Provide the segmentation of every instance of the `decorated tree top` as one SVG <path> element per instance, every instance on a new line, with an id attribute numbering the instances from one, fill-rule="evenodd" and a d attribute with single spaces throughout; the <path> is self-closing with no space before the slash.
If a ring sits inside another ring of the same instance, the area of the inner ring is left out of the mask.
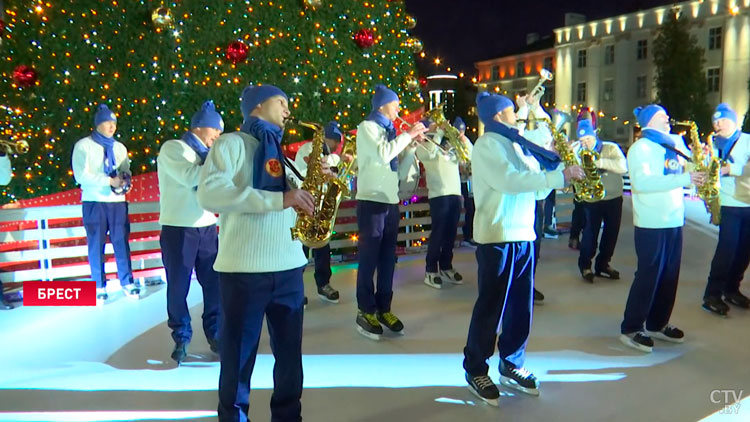
<path id="1" fill-rule="evenodd" d="M 2 193 L 2 203 L 74 188 L 70 158 L 75 141 L 92 133 L 95 105 L 105 102 L 118 116 L 118 138 L 129 150 L 134 174 L 154 171 L 160 142 L 178 137 L 189 128 L 190 117 L 206 99 L 213 99 L 231 132 L 242 122 L 238 97 L 245 85 L 261 83 L 277 85 L 290 95 L 291 112 L 300 119 L 321 122 L 337 119 L 345 129 L 351 129 L 370 112 L 370 98 L 376 84 L 383 83 L 400 93 L 403 108 L 414 109 L 421 103 L 413 83 L 416 73 L 412 54 L 421 50 L 421 43 L 407 32 L 416 22 L 405 13 L 403 1 L 324 0 L 228 1 L 210 3 L 193 1 L 163 2 L 140 0 L 86 0 L 54 3 L 36 0 L 6 0 L 0 51 L 0 138 L 13 141 L 24 140 L 30 144 L 30 153 L 12 158 L 16 178 Z M 291 128 L 285 139 L 296 141 L 301 135 Z"/>

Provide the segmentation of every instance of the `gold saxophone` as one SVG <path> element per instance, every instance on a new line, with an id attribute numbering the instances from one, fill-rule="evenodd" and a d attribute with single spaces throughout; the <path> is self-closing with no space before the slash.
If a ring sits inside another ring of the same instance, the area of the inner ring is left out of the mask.
<path id="1" fill-rule="evenodd" d="M 571 183 L 575 190 L 575 199 L 580 202 L 595 202 L 603 199 L 606 193 L 601 180 L 601 176 L 594 162 L 599 158 L 599 154 L 593 151 L 582 148 L 580 155 L 581 160 L 580 164 L 565 135 L 553 124 L 549 118 L 545 118 L 554 142 L 554 147 L 560 156 L 562 161 L 566 167 L 574 165 L 579 165 L 583 170 L 585 175 L 584 179 L 578 180 L 572 180 Z"/>
<path id="2" fill-rule="evenodd" d="M 721 161 L 713 154 L 713 131 L 707 136 L 706 144 L 709 154 L 704 154 L 703 146 L 700 141 L 700 137 L 697 125 L 694 121 L 688 120 L 684 121 L 671 121 L 672 126 L 685 126 L 689 127 L 689 135 L 691 147 L 691 162 L 694 166 L 695 171 L 706 173 L 706 180 L 704 184 L 697 188 L 697 196 L 704 202 L 705 206 L 711 217 L 711 223 L 715 225 L 720 225 L 720 179 Z"/>
<path id="3" fill-rule="evenodd" d="M 311 122 L 304 122 L 292 119 L 298 125 L 314 130 L 314 135 L 312 141 L 312 150 L 309 156 L 308 167 L 301 189 L 311 194 L 315 205 L 312 216 L 299 212 L 295 225 L 291 230 L 291 235 L 293 240 L 299 239 L 303 245 L 313 249 L 319 248 L 326 245 L 330 241 L 335 223 L 338 208 L 343 197 L 350 194 L 345 180 L 354 167 L 354 160 L 342 163 L 338 176 L 333 178 L 323 173 L 320 158 L 323 153 L 323 145 L 325 141 L 324 129 L 321 125 Z M 356 145 L 353 139 L 345 136 L 344 145 L 342 149 L 342 158 L 346 153 L 356 158 Z"/>

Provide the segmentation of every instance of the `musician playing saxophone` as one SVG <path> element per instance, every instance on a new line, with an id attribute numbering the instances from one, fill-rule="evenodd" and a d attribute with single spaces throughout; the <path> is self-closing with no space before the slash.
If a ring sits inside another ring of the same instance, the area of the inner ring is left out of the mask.
<path id="1" fill-rule="evenodd" d="M 301 420 L 301 398 L 303 382 L 302 353 L 303 300 L 304 296 L 302 269 L 307 263 L 300 241 L 291 239 L 290 232 L 297 218 L 296 209 L 309 215 L 313 215 L 314 205 L 311 193 L 293 187 L 280 145 L 285 122 L 290 116 L 287 95 L 280 89 L 271 85 L 246 86 L 241 97 L 241 109 L 244 121 L 239 131 L 221 135 L 210 150 L 202 169 L 198 192 L 199 203 L 205 209 L 219 214 L 221 233 L 214 269 L 218 272 L 223 320 L 220 329 L 220 364 L 218 421 L 249 420 L 249 404 L 250 384 L 264 319 L 266 318 L 275 360 L 274 388 L 271 400 L 271 420 Z"/>
<path id="2" fill-rule="evenodd" d="M 595 131 L 591 120 L 580 120 L 577 128 L 578 141 L 572 145 L 573 150 L 578 157 L 582 152 L 593 153 L 599 158 L 594 162 L 599 172 L 606 193 L 603 199 L 593 202 L 581 202 L 585 215 L 585 221 L 578 262 L 579 269 L 584 280 L 593 284 L 594 274 L 591 269 L 591 262 L 595 255 L 602 222 L 604 226 L 599 244 L 599 252 L 596 258 L 594 268 L 596 275 L 612 279 L 619 279 L 619 272 L 609 265 L 617 242 L 621 222 L 623 182 L 622 175 L 627 172 L 627 164 L 625 156 L 617 144 L 600 140 Z"/>
<path id="3" fill-rule="evenodd" d="M 10 154 L 10 151 L 5 151 L 0 148 L 0 186 L 5 186 L 9 184 L 12 178 L 12 172 L 11 163 L 8 154 Z M 12 304 L 6 301 L 3 292 L 3 287 L 1 279 L 0 282 L 0 310 L 7 310 L 15 308 Z"/>
<path id="4" fill-rule="evenodd" d="M 399 155 L 403 152 L 414 155 L 413 141 L 421 138 L 426 129 L 422 123 L 416 123 L 405 132 L 397 136 L 393 122 L 399 115 L 399 99 L 397 94 L 383 85 L 377 85 L 372 100 L 372 112 L 357 128 L 356 143 L 358 170 L 356 201 L 356 211 L 359 228 L 357 286 L 357 298 L 358 310 L 356 322 L 358 332 L 367 338 L 379 340 L 383 332 L 382 324 L 395 333 L 402 333 L 404 325 L 391 310 L 398 230 L 400 218 L 398 188 Z M 377 290 L 372 281 L 377 269 Z"/>
<path id="5" fill-rule="evenodd" d="M 642 130 L 641 137 L 628 149 L 627 160 L 631 184 L 633 210 L 635 249 L 637 258 L 637 268 L 627 301 L 621 328 L 620 341 L 627 346 L 643 352 L 651 353 L 654 343 L 652 338 L 678 343 L 684 342 L 684 332 L 670 323 L 677 290 L 682 252 L 682 229 L 685 221 L 683 188 L 692 185 L 701 186 L 705 180 L 705 173 L 685 171 L 689 153 L 682 137 L 670 134 L 669 116 L 664 108 L 655 103 L 634 109 L 634 114 Z"/>
<path id="6" fill-rule="evenodd" d="M 750 135 L 741 131 L 738 126 L 737 115 L 727 104 L 723 103 L 718 105 L 713 117 L 715 154 L 725 163 L 721 169 L 720 186 L 721 220 L 719 228 L 719 238 L 712 263 L 704 296 L 703 308 L 717 315 L 725 316 L 730 309 L 724 301 L 741 308 L 750 308 L 750 299 L 739 291 L 741 281 L 750 261 L 750 196 L 750 177 L 746 165 L 750 159 Z"/>

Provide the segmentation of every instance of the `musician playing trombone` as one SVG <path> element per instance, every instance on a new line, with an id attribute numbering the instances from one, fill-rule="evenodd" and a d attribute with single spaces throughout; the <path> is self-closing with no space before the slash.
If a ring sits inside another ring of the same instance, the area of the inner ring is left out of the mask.
<path id="1" fill-rule="evenodd" d="M 124 189 L 126 182 L 123 175 L 130 174 L 130 161 L 126 147 L 114 138 L 117 128 L 117 117 L 104 103 L 97 108 L 94 119 L 94 130 L 90 135 L 77 141 L 72 152 L 72 167 L 75 180 L 81 187 L 82 215 L 87 238 L 88 256 L 91 272 L 91 277 L 97 284 L 97 300 L 102 304 L 107 298 L 104 250 L 108 232 L 114 250 L 119 280 L 126 296 L 137 298 L 141 291 L 134 282 L 128 240 L 130 229 L 127 201 L 124 194 L 115 193 L 115 189 Z"/>
<path id="2" fill-rule="evenodd" d="M 432 142 L 423 143 L 421 147 L 416 149 L 416 156 L 422 163 L 425 169 L 431 220 L 431 230 L 426 257 L 426 265 L 424 283 L 429 286 L 438 289 L 442 289 L 444 281 L 454 284 L 462 284 L 463 276 L 452 267 L 453 249 L 457 233 L 461 207 L 461 191 L 459 169 L 459 158 L 455 151 L 449 149 L 449 144 L 444 140 L 445 132 L 434 123 L 429 123 L 428 133 L 432 135 Z"/>
<path id="3" fill-rule="evenodd" d="M 395 333 L 402 333 L 404 326 L 400 319 L 391 311 L 393 276 L 395 268 L 397 239 L 400 216 L 398 190 L 399 155 L 403 152 L 414 155 L 413 142 L 421 138 L 426 129 L 422 123 L 416 123 L 405 132 L 397 136 L 393 121 L 399 117 L 399 96 L 384 85 L 377 85 L 372 100 L 372 113 L 358 125 L 356 142 L 357 158 L 359 168 L 357 180 L 356 211 L 359 226 L 357 286 L 357 298 L 358 310 L 356 321 L 358 332 L 368 338 L 378 341 L 383 333 L 382 324 Z M 372 280 L 377 269 L 377 282 L 375 287 Z"/>
<path id="4" fill-rule="evenodd" d="M 605 190 L 605 196 L 600 200 L 589 202 L 584 201 L 581 205 L 585 214 L 585 223 L 580 248 L 578 264 L 581 275 L 586 282 L 593 283 L 594 275 L 615 280 L 619 278 L 619 272 L 610 266 L 610 261 L 613 255 L 617 241 L 621 222 L 623 182 L 622 175 L 627 172 L 627 161 L 619 146 L 612 142 L 606 142 L 599 139 L 595 131 L 591 120 L 585 119 L 579 121 L 577 130 L 578 140 L 571 147 L 577 156 L 583 150 L 594 151 L 599 158 L 595 161 L 596 168 L 600 170 L 600 177 Z M 591 262 L 595 255 L 602 222 L 604 223 L 599 250 L 594 266 L 595 272 L 591 271 Z"/>
<path id="5" fill-rule="evenodd" d="M 485 126 L 485 132 L 475 143 L 472 155 L 472 172 L 477 210 L 474 222 L 474 232 L 477 243 L 478 283 L 479 293 L 473 309 L 464 355 L 463 367 L 470 390 L 489 405 L 498 406 L 499 391 L 488 374 L 488 360 L 493 354 L 498 329 L 501 333 L 497 345 L 500 355 L 501 384 L 532 395 L 539 395 L 538 382 L 535 376 L 524 367 L 526 346 L 530 332 L 533 306 L 534 222 L 535 199 L 546 196 L 550 189 L 563 188 L 572 178 L 583 178 L 583 171 L 577 165 L 562 169 L 560 157 L 555 153 L 539 146 L 522 136 L 516 128 L 516 116 L 513 102 L 505 96 L 481 92 L 476 101 L 479 118 Z"/>

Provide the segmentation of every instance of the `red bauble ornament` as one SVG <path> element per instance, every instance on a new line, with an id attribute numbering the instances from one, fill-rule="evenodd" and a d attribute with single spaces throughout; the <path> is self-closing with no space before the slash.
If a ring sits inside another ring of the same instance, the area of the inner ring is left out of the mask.
<path id="1" fill-rule="evenodd" d="M 0 35 L 2 34 L 5 28 L 5 23 L 3 19 L 0 19 Z"/>
<path id="2" fill-rule="evenodd" d="M 427 78 L 423 76 L 419 78 L 419 82 L 422 87 L 426 87 L 428 82 Z"/>
<path id="3" fill-rule="evenodd" d="M 37 81 L 38 77 L 36 70 L 28 66 L 24 65 L 20 65 L 15 67 L 13 71 L 13 79 L 16 84 L 22 87 L 26 87 L 31 86 Z"/>
<path id="4" fill-rule="evenodd" d="M 362 49 L 365 49 L 373 46 L 375 41 L 373 31 L 365 28 L 366 29 L 361 29 L 354 34 L 354 40 L 358 47 Z"/>
<path id="5" fill-rule="evenodd" d="M 226 51 L 226 57 L 235 64 L 243 61 L 247 58 L 248 54 L 249 47 L 245 43 L 241 41 L 234 41 L 227 46 Z"/>

